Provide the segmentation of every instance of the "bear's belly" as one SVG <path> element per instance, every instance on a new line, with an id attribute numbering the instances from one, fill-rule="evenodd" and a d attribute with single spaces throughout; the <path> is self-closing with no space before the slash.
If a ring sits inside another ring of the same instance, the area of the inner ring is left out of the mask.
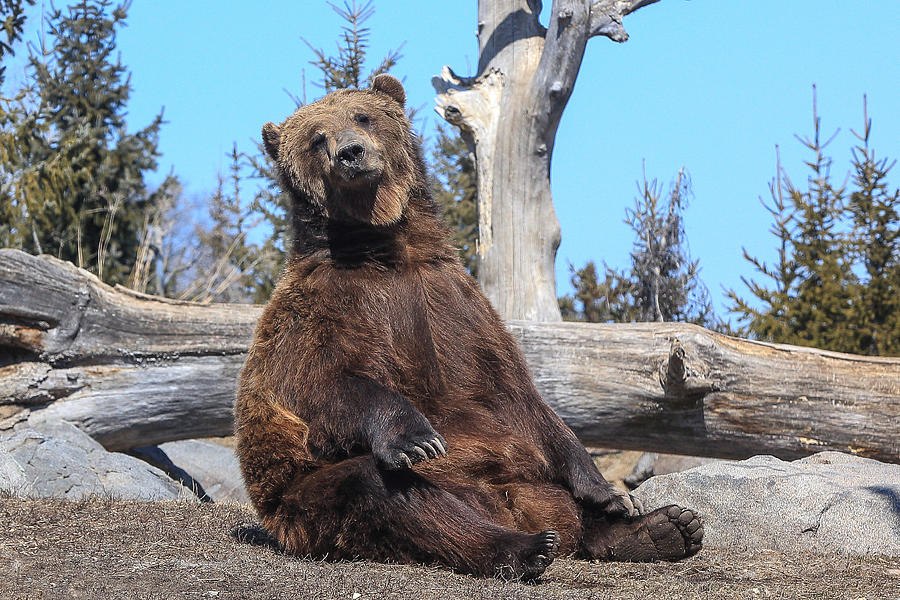
<path id="1" fill-rule="evenodd" d="M 489 418 L 494 425 L 488 435 L 515 435 L 522 412 L 531 413 L 527 405 L 540 400 L 533 388 L 527 368 L 515 343 L 473 281 L 466 274 L 459 277 L 437 270 L 423 273 L 421 290 L 423 316 L 426 326 L 428 349 L 419 357 L 427 374 L 417 381 L 431 383 L 439 380 L 440 386 L 423 386 L 422 409 L 426 416 L 470 423 L 482 417 Z"/>
<path id="2" fill-rule="evenodd" d="M 346 307 L 339 330 L 347 339 L 335 347 L 352 348 L 357 354 L 347 361 L 362 372 L 408 399 L 443 434 L 460 432 L 486 439 L 533 434 L 524 419 L 536 413 L 529 404 L 541 401 L 534 390 L 519 351 L 473 280 L 460 270 L 450 270 L 426 265 L 417 269 L 371 273 L 366 278 L 348 277 L 342 272 L 334 273 L 338 288 L 330 295 L 353 300 Z"/>

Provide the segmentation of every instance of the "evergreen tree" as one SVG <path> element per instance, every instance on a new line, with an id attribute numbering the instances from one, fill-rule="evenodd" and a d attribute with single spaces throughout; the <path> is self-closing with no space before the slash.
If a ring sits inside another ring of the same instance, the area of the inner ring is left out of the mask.
<path id="1" fill-rule="evenodd" d="M 633 322 L 638 320 L 638 311 L 633 300 L 631 284 L 627 273 L 614 270 L 604 263 L 604 279 L 600 282 L 596 264 L 592 261 L 588 261 L 583 268 L 577 269 L 570 263 L 571 282 L 575 290 L 574 294 L 560 298 L 560 310 L 564 320 L 597 323 L 620 322 Z"/>
<path id="2" fill-rule="evenodd" d="M 0 172 L 0 247 L 6 246 L 21 247 L 25 232 L 21 224 L 24 219 L 24 209 L 15 198 L 11 173 L 5 170 Z M 25 11 L 28 5 L 33 5 L 35 0 L 0 0 L 0 16 L 3 20 L 2 33 L 0 40 L 0 93 L 4 82 L 6 67 L 2 62 L 15 54 L 15 45 L 21 40 L 26 18 Z M 0 95 L 0 165 L 10 165 L 15 158 L 15 137 L 10 135 L 12 126 L 22 114 L 22 103 L 27 94 L 26 90 L 21 90 L 12 98 L 4 98 Z"/>
<path id="3" fill-rule="evenodd" d="M 435 199 L 443 209 L 443 215 L 453 234 L 453 239 L 459 250 L 461 260 L 470 274 L 477 277 L 477 249 L 478 229 L 477 206 L 477 186 L 475 164 L 471 153 L 462 138 L 457 133 L 449 133 L 446 128 L 439 125 L 437 129 L 437 138 L 431 153 L 432 171 L 433 176 L 432 187 Z"/>
<path id="4" fill-rule="evenodd" d="M 858 284 L 852 268 L 852 260 L 847 242 L 839 227 L 844 206 L 844 188 L 833 185 L 831 177 L 832 160 L 825 155 L 825 149 L 834 137 L 822 142 L 821 123 L 813 104 L 814 129 L 812 138 L 798 138 L 814 156 L 806 163 L 810 171 L 805 189 L 796 186 L 779 166 L 778 185 L 770 186 L 778 195 L 770 212 L 776 217 L 775 232 L 781 248 L 778 267 L 771 268 L 758 259 L 745 255 L 758 270 L 775 284 L 774 290 L 753 281 L 745 281 L 761 307 L 756 309 L 731 290 L 728 294 L 733 302 L 732 311 L 739 313 L 745 323 L 743 332 L 766 340 L 853 352 L 857 336 L 850 316 L 852 309 L 852 291 Z"/>
<path id="5" fill-rule="evenodd" d="M 564 318 L 592 322 L 681 321 L 722 328 L 715 320 L 707 289 L 699 277 L 699 260 L 691 261 L 687 250 L 682 212 L 686 207 L 691 190 L 688 174 L 682 168 L 664 202 L 661 187 L 656 180 L 650 181 L 644 176 L 634 207 L 627 209 L 625 222 L 634 230 L 635 238 L 629 270 L 619 272 L 604 264 L 604 281 L 600 282 L 596 266 L 592 261 L 580 269 L 571 268 L 575 295 L 561 298 L 560 305 Z"/>
<path id="6" fill-rule="evenodd" d="M 774 287 L 770 289 L 742 275 L 741 279 L 751 292 L 766 307 L 763 311 L 755 309 L 732 290 L 728 291 L 727 295 L 732 301 L 731 311 L 740 313 L 745 321 L 749 319 L 748 323 L 738 329 L 736 333 L 743 336 L 751 335 L 766 340 L 786 340 L 790 335 L 787 316 L 787 308 L 800 276 L 798 266 L 794 260 L 793 249 L 794 223 L 795 217 L 789 202 L 785 197 L 783 185 L 784 178 L 781 165 L 779 149 L 776 145 L 776 176 L 769 184 L 769 191 L 772 201 L 771 206 L 761 200 L 762 204 L 771 215 L 774 222 L 769 231 L 778 239 L 778 262 L 771 266 L 752 256 L 744 248 L 743 256 L 760 273 L 770 280 Z"/>
<path id="7" fill-rule="evenodd" d="M 848 197 L 846 211 L 852 224 L 851 251 L 855 262 L 866 274 L 865 282 L 856 286 L 852 308 L 852 321 L 858 324 L 854 351 L 874 355 L 900 355 L 900 213 L 900 190 L 888 191 L 887 176 L 896 162 L 877 158 L 874 150 L 869 145 L 871 126 L 864 97 L 864 125 L 862 133 L 853 132 L 859 143 L 852 151 L 852 179 L 856 189 Z"/>
<path id="8" fill-rule="evenodd" d="M 253 296 L 256 302 L 266 302 L 273 291 L 283 266 L 291 240 L 292 231 L 291 224 L 291 203 L 289 195 L 284 192 L 279 185 L 277 172 L 273 161 L 264 148 L 261 142 L 257 142 L 256 153 L 242 155 L 249 170 L 250 178 L 256 180 L 259 184 L 252 200 L 251 209 L 259 216 L 265 230 L 262 249 L 267 259 L 252 273 L 258 284 L 253 291 Z"/>
<path id="9" fill-rule="evenodd" d="M 389 72 L 402 57 L 400 53 L 401 46 L 395 50 L 390 50 L 377 67 L 371 70 L 367 76 L 363 77 L 363 71 L 369 46 L 370 28 L 363 26 L 374 14 L 373 0 L 358 5 L 356 0 L 344 1 L 342 8 L 332 3 L 328 3 L 345 23 L 337 46 L 338 52 L 337 56 L 330 56 L 323 49 L 313 47 L 307 40 L 303 40 L 317 58 L 309 63 L 319 70 L 322 79 L 316 84 L 325 89 L 326 93 L 340 89 L 357 89 L 369 87 L 372 81 L 377 75 Z"/>
<path id="10" fill-rule="evenodd" d="M 259 297 L 260 291 L 267 289 L 268 281 L 259 281 L 260 276 L 265 277 L 271 268 L 270 262 L 271 254 L 267 247 L 252 243 L 248 237 L 258 225 L 261 217 L 251 204 L 243 201 L 241 191 L 243 160 L 235 145 L 230 155 L 231 162 L 228 179 L 220 175 L 216 191 L 207 201 L 208 213 L 211 224 L 208 228 L 199 228 L 197 235 L 204 252 L 195 271 L 193 286 L 181 294 L 195 301 L 208 302 L 212 300 L 230 302 L 265 301 L 266 297 Z"/>
<path id="11" fill-rule="evenodd" d="M 900 355 L 900 218 L 898 214 L 900 190 L 889 191 L 887 176 L 894 163 L 886 159 L 878 159 L 869 144 L 871 122 L 865 113 L 863 133 L 855 134 L 859 142 L 852 152 L 851 190 L 833 185 L 831 173 L 832 160 L 824 154 L 831 139 L 821 142 L 821 125 L 813 99 L 814 135 L 800 140 L 814 155 L 806 164 L 810 171 L 805 189 L 795 186 L 778 164 L 776 180 L 771 186 L 774 207 L 769 209 L 775 219 L 774 232 L 779 242 L 779 263 L 772 268 L 745 253 L 746 257 L 773 287 L 744 278 L 754 300 L 744 300 L 734 290 L 727 292 L 732 301 L 731 310 L 739 314 L 743 324 L 741 333 L 765 340 L 861 354 Z"/>
<path id="12" fill-rule="evenodd" d="M 850 350 L 847 327 L 850 322 L 848 318 L 851 307 L 851 289 L 856 283 L 847 246 L 839 229 L 840 216 L 843 209 L 844 189 L 833 185 L 831 178 L 831 159 L 823 154 L 830 140 L 822 142 L 820 136 L 820 119 L 814 115 L 814 138 L 803 140 L 804 145 L 815 155 L 808 164 L 811 172 L 808 177 L 806 190 L 799 189 L 787 178 L 786 187 L 796 215 L 793 245 L 795 263 L 798 267 L 797 289 L 794 302 L 789 305 L 788 322 L 793 327 L 796 343 L 824 348 Z"/>
<path id="13" fill-rule="evenodd" d="M 132 134 L 126 130 L 126 106 L 131 90 L 127 71 L 115 54 L 117 29 L 125 23 L 127 5 L 112 6 L 110 0 L 82 0 L 64 10 L 54 10 L 47 16 L 54 47 L 31 52 L 29 59 L 29 86 L 26 97 L 4 110 L 0 124 L 0 160 L 7 177 L 7 205 L 4 209 L 12 224 L 1 242 L 36 253 L 46 252 L 90 269 L 110 283 L 126 283 L 139 250 L 147 211 L 173 188 L 172 178 L 151 194 L 144 181 L 144 174 L 156 168 L 158 133 L 163 120 L 161 114 L 145 127 Z"/>
<path id="14" fill-rule="evenodd" d="M 5 66 L 3 66 L 3 61 L 6 56 L 14 55 L 14 46 L 21 38 L 26 18 L 25 13 L 27 6 L 33 6 L 36 0 L 0 0 L 0 18 L 2 18 L 2 36 L 0 36 L 0 89 L 4 81 Z"/>
<path id="15" fill-rule="evenodd" d="M 691 261 L 687 250 L 682 211 L 686 208 L 691 191 L 690 180 L 683 168 L 678 174 L 665 204 L 661 203 L 662 191 L 656 180 L 650 182 L 644 177 L 640 195 L 633 209 L 626 209 L 626 223 L 630 225 L 635 233 L 634 249 L 631 254 L 631 266 L 630 283 L 638 321 L 679 321 L 707 324 L 712 321 L 712 309 L 707 290 L 699 278 L 699 260 Z"/>

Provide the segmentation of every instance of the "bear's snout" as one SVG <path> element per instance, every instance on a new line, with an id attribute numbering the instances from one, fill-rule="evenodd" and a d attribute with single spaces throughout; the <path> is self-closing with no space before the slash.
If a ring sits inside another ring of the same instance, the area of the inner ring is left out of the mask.
<path id="1" fill-rule="evenodd" d="M 356 168 L 361 164 L 365 153 L 365 147 L 360 143 L 355 141 L 345 145 L 338 149 L 337 154 L 337 158 L 343 166 L 350 168 Z"/>
<path id="2" fill-rule="evenodd" d="M 372 146 L 365 137 L 350 128 L 339 133 L 335 139 L 336 150 L 333 157 L 334 165 L 343 180 L 347 182 L 356 180 L 358 176 L 363 175 L 365 179 L 379 171 L 380 163 Z"/>

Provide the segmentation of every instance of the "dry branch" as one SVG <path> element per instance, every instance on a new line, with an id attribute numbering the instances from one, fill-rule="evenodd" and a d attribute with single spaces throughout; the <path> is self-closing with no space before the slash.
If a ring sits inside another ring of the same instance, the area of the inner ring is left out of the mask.
<path id="1" fill-rule="evenodd" d="M 730 338 L 692 325 L 668 323 L 605 325 L 514 321 L 509 326 L 520 341 L 542 395 L 588 445 L 738 458 L 766 452 L 788 459 L 826 449 L 845 451 L 890 462 L 900 462 L 900 359 L 865 357 Z M 260 306 L 191 303 L 159 299 L 105 286 L 91 274 L 50 257 L 35 257 L 13 250 L 0 250 L 0 416 L 20 411 L 0 422 L 0 429 L 22 419 L 66 418 L 113 450 L 176 439 L 227 434 L 231 431 L 232 403 L 237 378 Z"/>
<path id="2" fill-rule="evenodd" d="M 622 21 L 623 17 L 645 6 L 658 2 L 660 0 L 599 0 L 591 4 L 590 36 L 604 36 L 616 42 L 624 42 L 628 40 L 628 35 L 623 26 Z"/>

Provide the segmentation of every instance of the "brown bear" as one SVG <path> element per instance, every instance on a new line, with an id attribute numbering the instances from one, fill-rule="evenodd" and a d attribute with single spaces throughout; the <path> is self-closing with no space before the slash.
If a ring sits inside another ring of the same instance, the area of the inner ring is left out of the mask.
<path id="1" fill-rule="evenodd" d="M 538 577 L 558 554 L 601 559 L 675 561 L 699 550 L 704 529 L 696 512 L 672 506 L 639 516 L 627 495 L 607 483 L 578 439 L 538 395 L 518 346 L 473 279 L 463 269 L 433 199 L 419 145 L 404 111 L 405 91 L 397 78 L 380 74 L 368 90 L 339 90 L 299 109 L 279 126 L 268 122 L 263 129 L 264 146 L 276 164 L 284 191 L 293 199 L 293 243 L 285 270 L 260 320 L 241 378 L 235 409 L 238 453 L 248 492 L 264 526 L 291 555 L 436 564 L 479 576 Z"/>

